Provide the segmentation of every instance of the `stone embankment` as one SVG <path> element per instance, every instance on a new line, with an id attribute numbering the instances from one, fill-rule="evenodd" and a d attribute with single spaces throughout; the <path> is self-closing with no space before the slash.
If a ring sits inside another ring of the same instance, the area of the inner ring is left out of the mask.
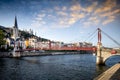
<path id="1" fill-rule="evenodd" d="M 120 63 L 116 64 L 104 72 L 94 79 L 95 80 L 120 80 L 120 71 L 119 73 L 120 69 Z"/>
<path id="2" fill-rule="evenodd" d="M 80 54 L 80 52 L 76 52 L 78 51 L 74 52 L 16 52 L 21 54 L 20 55 L 21 57 L 34 56 L 41 56 L 52 55 L 56 55 L 69 54 Z M 10 57 L 14 57 L 12 55 L 12 52 L 0 52 L 0 58 Z"/>
<path id="3" fill-rule="evenodd" d="M 0 58 L 11 57 L 12 57 L 12 52 L 0 52 Z"/>

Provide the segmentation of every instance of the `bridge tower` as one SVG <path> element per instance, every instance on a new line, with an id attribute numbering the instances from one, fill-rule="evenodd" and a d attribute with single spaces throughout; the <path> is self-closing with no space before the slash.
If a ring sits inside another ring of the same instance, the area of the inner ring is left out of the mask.
<path id="1" fill-rule="evenodd" d="M 101 30 L 102 29 L 98 28 L 98 37 L 97 50 L 96 60 L 96 64 L 100 65 L 103 64 L 104 64 L 102 54 L 102 48 L 101 37 L 102 39 L 101 34 Z"/>

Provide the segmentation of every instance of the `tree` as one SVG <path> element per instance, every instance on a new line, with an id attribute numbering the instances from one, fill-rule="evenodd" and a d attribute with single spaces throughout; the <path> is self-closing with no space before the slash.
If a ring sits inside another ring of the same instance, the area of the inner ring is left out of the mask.
<path id="1" fill-rule="evenodd" d="M 0 47 L 1 45 L 5 45 L 5 43 L 7 41 L 4 40 L 5 36 L 4 32 L 1 30 L 0 31 Z"/>

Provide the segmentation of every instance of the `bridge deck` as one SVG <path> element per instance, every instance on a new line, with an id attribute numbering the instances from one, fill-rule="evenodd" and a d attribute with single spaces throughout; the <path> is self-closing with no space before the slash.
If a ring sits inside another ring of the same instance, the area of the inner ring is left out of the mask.
<path id="1" fill-rule="evenodd" d="M 34 48 L 36 49 L 32 48 L 28 49 L 24 49 L 21 51 L 25 51 L 38 50 L 82 50 L 89 51 L 93 51 L 93 47 L 52 47 L 50 48 Z M 20 51 L 22 50 L 18 50 L 16 51 Z M 95 49 L 96 49 L 96 48 L 95 47 Z"/>
<path id="2" fill-rule="evenodd" d="M 93 50 L 93 47 L 62 47 L 60 48 L 51 48 L 51 50 Z"/>
<path id="3" fill-rule="evenodd" d="M 120 63 L 119 63 L 117 64 L 116 64 L 106 71 L 94 79 L 95 80 L 110 80 L 110 78 L 114 75 L 116 71 L 120 69 Z"/>

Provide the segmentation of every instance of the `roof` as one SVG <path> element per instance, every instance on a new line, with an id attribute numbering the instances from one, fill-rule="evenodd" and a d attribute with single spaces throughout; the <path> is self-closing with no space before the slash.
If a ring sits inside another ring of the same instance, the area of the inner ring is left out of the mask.
<path id="1" fill-rule="evenodd" d="M 15 18 L 14 28 L 18 28 L 17 19 L 16 15 Z"/>

